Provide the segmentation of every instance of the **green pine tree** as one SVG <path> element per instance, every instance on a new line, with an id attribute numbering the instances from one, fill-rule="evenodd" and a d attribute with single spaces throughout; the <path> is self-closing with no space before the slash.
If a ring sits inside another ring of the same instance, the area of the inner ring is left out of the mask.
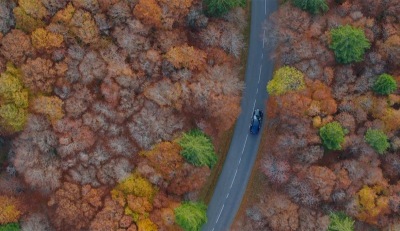
<path id="1" fill-rule="evenodd" d="M 344 135 L 345 137 L 346 130 L 342 128 L 340 124 L 338 122 L 334 121 L 325 125 L 324 127 L 320 128 L 319 134 L 325 147 L 331 150 L 341 150 L 341 145 L 345 140 Z"/>
<path id="2" fill-rule="evenodd" d="M 394 92 L 397 88 L 397 84 L 395 80 L 391 75 L 385 73 L 383 74 L 382 74 L 378 77 L 373 86 L 373 91 L 378 94 L 384 95 L 388 95 Z"/>
<path id="3" fill-rule="evenodd" d="M 329 215 L 330 219 L 330 223 L 328 228 L 327 231 L 354 231 L 354 220 L 353 220 L 346 215 L 343 211 L 339 211 L 341 212 L 332 213 L 332 211 Z"/>
<path id="4" fill-rule="evenodd" d="M 370 48 L 370 43 L 365 36 L 364 31 L 360 28 L 354 28 L 349 25 L 344 26 L 340 26 L 336 29 L 332 29 L 330 32 L 331 38 L 331 44 L 329 47 L 334 50 L 335 55 L 336 59 L 339 63 L 347 64 L 353 62 L 359 62 L 363 60 L 363 56 L 366 50 Z"/>
<path id="5" fill-rule="evenodd" d="M 180 206 L 174 209 L 176 222 L 185 230 L 188 231 L 199 231 L 206 222 L 207 224 L 207 215 L 206 217 L 207 206 L 202 202 L 197 203 L 189 201 L 184 201 Z"/>
<path id="6" fill-rule="evenodd" d="M 207 13 L 214 16 L 221 16 L 225 14 L 231 9 L 238 6 L 244 7 L 247 1 L 245 0 L 206 0 L 206 4 L 207 8 L 208 8 Z"/>
<path id="7" fill-rule="evenodd" d="M 329 8 L 327 4 L 326 5 L 326 0 L 293 0 L 293 2 L 295 6 L 304 10 L 308 11 L 313 14 L 317 14 L 319 13 L 326 12 Z"/>
<path id="8" fill-rule="evenodd" d="M 366 142 L 376 151 L 381 154 L 383 154 L 390 146 L 387 136 L 382 131 L 375 129 L 370 129 L 370 127 L 367 131 L 366 135 L 364 137 L 365 142 Z"/>
<path id="9" fill-rule="evenodd" d="M 184 134 L 178 141 L 178 144 L 182 146 L 183 149 L 180 154 L 190 163 L 196 166 L 209 166 L 211 169 L 217 162 L 217 157 L 214 151 L 214 147 L 211 141 L 211 138 L 204 134 L 200 129 L 194 129 Z"/>

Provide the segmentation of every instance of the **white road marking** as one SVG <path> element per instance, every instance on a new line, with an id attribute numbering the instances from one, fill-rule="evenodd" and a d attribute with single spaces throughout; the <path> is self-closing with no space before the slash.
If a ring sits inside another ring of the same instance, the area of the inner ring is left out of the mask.
<path id="1" fill-rule="evenodd" d="M 258 93 L 258 89 L 257 87 L 256 94 Z"/>
<path id="2" fill-rule="evenodd" d="M 261 64 L 260 69 L 259 75 L 258 84 L 260 82 L 261 70 L 262 70 L 262 66 Z"/>
<path id="3" fill-rule="evenodd" d="M 231 189 L 234 182 L 238 169 L 237 168 L 233 179 L 231 183 L 230 187 Z"/>
<path id="4" fill-rule="evenodd" d="M 263 53 L 261 58 L 263 59 Z"/>
<path id="5" fill-rule="evenodd" d="M 227 199 L 229 195 L 229 192 L 226 197 Z"/>
<path id="6" fill-rule="evenodd" d="M 253 107 L 253 112 L 255 107 L 256 101 L 255 99 Z"/>
<path id="7" fill-rule="evenodd" d="M 214 228 L 211 230 L 214 231 Z"/>
<path id="8" fill-rule="evenodd" d="M 216 223 L 217 223 L 223 210 L 224 206 L 225 205 L 223 205 L 218 217 L 216 221 Z"/>
<path id="9" fill-rule="evenodd" d="M 263 41 L 263 47 L 264 49 L 265 41 L 265 36 L 266 30 L 264 30 Z"/>
<path id="10" fill-rule="evenodd" d="M 246 143 L 247 141 L 248 135 L 247 133 L 244 145 L 242 150 L 242 154 L 243 154 Z"/>
<path id="11" fill-rule="evenodd" d="M 265 14 L 267 14 L 266 9 L 267 3 L 266 5 L 266 0 L 265 1 Z"/>
<path id="12" fill-rule="evenodd" d="M 239 165 L 241 162 L 241 157 L 239 160 Z M 242 151 L 242 153 L 243 153 L 243 152 Z"/>

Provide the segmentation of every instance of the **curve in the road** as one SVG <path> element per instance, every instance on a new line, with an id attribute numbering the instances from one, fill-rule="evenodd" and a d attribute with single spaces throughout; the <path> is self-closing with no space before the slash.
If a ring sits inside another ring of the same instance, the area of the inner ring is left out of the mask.
<path id="1" fill-rule="evenodd" d="M 246 69 L 245 82 L 246 86 L 241 103 L 242 112 L 238 118 L 235 126 L 235 130 L 229 150 L 221 173 L 211 200 L 208 206 L 207 214 L 208 222 L 202 228 L 203 231 L 224 231 L 229 230 L 241 203 L 256 157 L 260 140 L 262 128 L 258 135 L 249 134 L 249 125 L 252 113 L 255 108 L 265 109 L 265 100 L 269 97 L 265 89 L 268 82 L 272 77 L 273 67 L 273 62 L 268 58 L 264 56 L 264 43 L 261 38 L 266 32 L 262 30 L 262 22 L 274 11 L 278 8 L 278 0 L 252 0 L 251 26 L 249 50 Z"/>

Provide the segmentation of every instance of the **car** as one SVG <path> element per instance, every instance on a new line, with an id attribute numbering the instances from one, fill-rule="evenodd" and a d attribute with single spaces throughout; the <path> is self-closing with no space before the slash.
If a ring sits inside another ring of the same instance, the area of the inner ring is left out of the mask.
<path id="1" fill-rule="evenodd" d="M 255 109 L 252 115 L 252 117 L 250 126 L 249 131 L 250 129 L 250 133 L 254 134 L 258 134 L 258 133 L 261 128 L 262 121 L 263 117 L 263 112 L 261 110 L 257 109 Z"/>

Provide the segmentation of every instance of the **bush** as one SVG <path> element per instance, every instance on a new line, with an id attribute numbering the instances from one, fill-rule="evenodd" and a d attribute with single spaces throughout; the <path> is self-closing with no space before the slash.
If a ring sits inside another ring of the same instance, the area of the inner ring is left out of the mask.
<path id="1" fill-rule="evenodd" d="M 329 227 L 328 227 L 327 231 L 353 231 L 354 229 L 354 220 L 353 220 L 346 215 L 343 211 L 339 211 L 341 212 L 331 213 L 333 212 L 329 213 L 330 221 Z"/>
<path id="2" fill-rule="evenodd" d="M 393 76 L 390 75 L 385 73 L 383 74 L 381 74 L 376 81 L 373 86 L 373 91 L 378 94 L 384 95 L 388 95 L 394 92 L 397 88 L 397 84 L 393 77 Z"/>
<path id="3" fill-rule="evenodd" d="M 293 0 L 293 4 L 297 7 L 302 9 L 308 11 L 313 14 L 316 14 L 327 11 L 329 8 L 326 3 L 326 0 L 307 0 L 309 1 L 301 0 Z"/>
<path id="4" fill-rule="evenodd" d="M 206 4 L 208 8 L 207 13 L 211 15 L 218 16 L 224 15 L 225 14 L 231 9 L 238 6 L 244 7 L 247 1 L 245 0 L 206 0 Z"/>
<path id="5" fill-rule="evenodd" d="M 202 226 L 206 223 L 207 223 L 207 218 L 206 214 L 207 206 L 202 202 L 197 203 L 189 201 L 184 201 L 180 206 L 174 209 L 176 222 L 185 230 L 188 231 L 196 231 L 200 230 Z"/>
<path id="6" fill-rule="evenodd" d="M 273 79 L 269 82 L 267 86 L 267 90 L 270 95 L 280 95 L 285 93 L 289 91 L 296 91 L 300 90 L 305 89 L 304 77 L 302 72 L 299 71 L 295 68 L 287 66 L 284 66 L 276 71 L 274 74 Z"/>
<path id="7" fill-rule="evenodd" d="M 0 231 L 19 231 L 20 229 L 19 223 L 9 223 L 6 225 L 0 226 Z"/>
<path id="8" fill-rule="evenodd" d="M 324 145 L 329 149 L 332 150 L 339 150 L 341 149 L 341 145 L 345 140 L 344 136 L 346 132 L 346 130 L 342 128 L 340 124 L 338 122 L 334 121 L 334 122 L 329 123 L 320 129 L 319 133 Z"/>
<path id="9" fill-rule="evenodd" d="M 347 64 L 353 62 L 359 62 L 363 60 L 363 56 L 365 52 L 365 50 L 370 48 L 370 44 L 365 36 L 364 31 L 360 28 L 354 28 L 349 25 L 344 26 L 340 26 L 336 29 L 332 29 L 330 32 L 331 38 L 331 44 L 329 48 L 333 49 L 336 57 L 336 60 L 340 63 Z"/>
<path id="10" fill-rule="evenodd" d="M 387 137 L 382 131 L 375 129 L 368 129 L 366 134 L 364 137 L 365 142 L 366 142 L 376 151 L 381 154 L 383 154 L 390 146 L 389 141 L 388 143 Z"/>
<path id="11" fill-rule="evenodd" d="M 214 151 L 214 147 L 211 141 L 211 138 L 204 134 L 201 130 L 197 129 L 192 130 L 183 134 L 182 138 L 178 140 L 178 144 L 182 146 L 183 149 L 180 154 L 190 163 L 196 166 L 207 166 L 211 168 L 217 163 L 217 157 Z"/>

